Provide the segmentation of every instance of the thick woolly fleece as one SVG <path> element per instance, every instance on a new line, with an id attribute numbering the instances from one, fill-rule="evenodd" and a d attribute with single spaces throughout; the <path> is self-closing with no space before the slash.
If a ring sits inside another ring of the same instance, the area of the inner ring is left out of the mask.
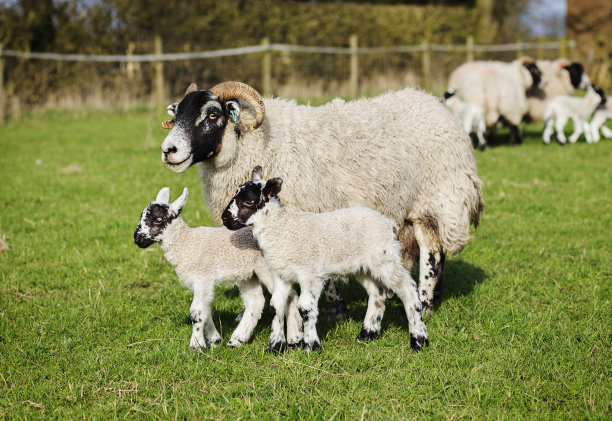
<path id="1" fill-rule="evenodd" d="M 396 238 L 397 226 L 394 221 L 369 208 L 355 207 L 322 213 L 290 212 L 283 208 L 278 198 L 274 197 L 246 222 L 253 227 L 253 233 L 263 251 L 265 259 L 277 282 L 270 303 L 276 311 L 270 339 L 270 349 L 281 348 L 284 341 L 282 321 L 284 313 L 284 305 L 287 301 L 286 292 L 290 290 L 290 284 L 296 282 L 300 285 L 299 309 L 303 319 L 305 349 L 317 349 L 320 345 L 316 329 L 318 310 L 317 302 L 326 279 L 355 274 L 368 293 L 369 303 L 360 338 L 371 339 L 379 335 L 387 288 L 396 293 L 404 305 L 409 325 L 412 348 L 417 352 L 428 340 L 427 331 L 422 318 L 422 307 L 415 282 L 403 265 L 399 243 Z"/>
<path id="2" fill-rule="evenodd" d="M 274 290 L 274 282 L 250 229 L 246 228 L 233 232 L 223 227 L 217 228 L 207 227 L 189 228 L 180 215 L 170 223 L 161 236 L 160 248 L 164 251 L 166 259 L 174 266 L 180 282 L 194 293 L 194 297 L 190 312 L 193 323 L 193 329 L 190 345 L 192 349 L 205 348 L 203 329 L 209 342 L 215 343 L 221 340 L 212 319 L 212 305 L 215 284 L 234 284 L 238 286 L 246 311 L 228 342 L 228 346 L 239 346 L 248 340 L 261 315 L 265 302 L 261 284 L 265 285 L 271 294 Z M 297 294 L 291 290 L 289 298 L 288 323 L 288 340 L 290 344 L 300 344 L 302 339 L 301 317 L 297 309 Z"/>
<path id="3" fill-rule="evenodd" d="M 532 84 L 532 78 L 529 72 L 523 65 L 523 60 L 516 60 L 509 63 L 494 61 L 477 61 L 464 63 L 452 72 L 449 78 L 448 88 L 453 89 L 464 102 L 477 104 L 482 107 L 488 128 L 496 124 L 501 116 L 505 117 L 512 125 L 518 126 L 527 111 L 526 91 Z"/>

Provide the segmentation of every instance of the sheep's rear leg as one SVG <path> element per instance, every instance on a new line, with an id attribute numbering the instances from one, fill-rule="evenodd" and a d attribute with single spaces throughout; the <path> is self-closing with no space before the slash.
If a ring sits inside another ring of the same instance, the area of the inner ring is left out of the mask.
<path id="1" fill-rule="evenodd" d="M 207 336 L 221 339 L 212 321 L 211 312 L 211 308 L 214 291 L 195 290 L 190 310 L 190 317 L 192 321 L 192 335 L 190 341 L 190 349 L 195 350 L 199 350 L 207 347 L 204 338 L 204 330 L 205 326 L 207 330 Z"/>
<path id="2" fill-rule="evenodd" d="M 368 276 L 364 274 L 360 274 L 355 276 L 356 278 L 366 290 L 368 294 L 368 305 L 365 318 L 364 319 L 362 329 L 357 338 L 358 340 L 369 341 L 377 338 L 380 336 L 381 328 L 381 322 L 384 315 L 386 299 L 391 295 L 391 291 L 386 290 L 383 286 L 377 283 Z"/>
<path id="3" fill-rule="evenodd" d="M 275 279 L 274 288 L 270 302 L 270 309 L 273 315 L 273 318 L 271 328 L 271 333 L 268 346 L 266 350 L 267 353 L 277 353 L 282 351 L 286 348 L 286 343 L 284 329 L 285 315 L 287 308 L 288 299 L 292 290 L 291 285 L 279 279 Z"/>
<path id="4" fill-rule="evenodd" d="M 244 313 L 237 327 L 234 331 L 227 345 L 233 347 L 237 347 L 248 341 L 261 316 L 264 307 L 265 301 L 262 287 L 260 282 L 254 279 L 251 279 L 246 282 L 239 284 L 240 294 L 245 308 Z"/>
<path id="5" fill-rule="evenodd" d="M 316 279 L 305 279 L 303 278 L 299 280 L 301 292 L 298 301 L 300 314 L 302 318 L 304 334 L 304 351 L 311 351 L 319 350 L 321 347 L 316 328 L 316 324 L 318 316 L 318 301 L 323 288 L 323 281 Z"/>
<path id="6" fill-rule="evenodd" d="M 345 301 L 338 290 L 334 282 L 330 280 L 327 280 L 324 286 L 324 293 L 326 301 L 326 314 L 329 319 L 335 319 L 340 318 L 346 315 L 347 310 L 347 306 Z"/>
<path id="7" fill-rule="evenodd" d="M 445 256 L 431 227 L 427 225 L 419 224 L 415 224 L 414 228 L 415 236 L 420 248 L 419 267 L 419 285 L 418 290 L 423 309 L 423 313 L 428 316 L 432 314 L 433 307 L 441 301 L 443 269 Z"/>
<path id="8" fill-rule="evenodd" d="M 303 344 L 303 323 L 301 315 L 299 311 L 299 298 L 296 292 L 291 288 L 287 304 L 286 320 L 287 326 L 287 341 L 289 349 L 295 349 L 301 347 Z"/>

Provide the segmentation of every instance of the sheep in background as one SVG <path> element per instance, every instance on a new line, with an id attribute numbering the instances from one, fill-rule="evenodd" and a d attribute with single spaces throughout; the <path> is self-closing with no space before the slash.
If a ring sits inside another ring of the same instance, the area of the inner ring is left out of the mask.
<path id="1" fill-rule="evenodd" d="M 398 235 L 398 226 L 394 221 L 369 208 L 359 206 L 319 213 L 287 211 L 278 197 L 283 180 L 277 177 L 264 182 L 261 167 L 254 167 L 251 181 L 241 184 L 224 212 L 224 224 L 233 230 L 246 224 L 252 226 L 254 235 L 263 252 L 264 258 L 275 280 L 274 290 L 270 302 L 275 317 L 273 321 L 268 351 L 278 351 L 284 347 L 283 318 L 292 283 L 300 283 L 299 311 L 303 319 L 305 350 L 315 350 L 321 348 L 316 327 L 318 312 L 318 300 L 323 286 L 327 279 L 354 274 L 369 294 L 368 306 L 359 339 L 369 340 L 379 337 L 387 288 L 395 292 L 402 302 L 409 322 L 411 348 L 418 352 L 428 341 L 427 330 L 422 317 L 422 307 L 416 285 L 407 269 L 403 266 Z M 309 183 L 308 174 L 304 174 L 301 183 Z"/>
<path id="2" fill-rule="evenodd" d="M 525 57 L 509 63 L 494 61 L 479 61 L 464 63 L 452 72 L 449 78 L 448 89 L 455 91 L 461 100 L 467 103 L 475 103 L 483 108 L 487 127 L 492 128 L 499 122 L 508 126 L 510 130 L 509 144 L 518 145 L 523 141 L 519 127 L 523 117 L 527 112 L 526 91 L 530 88 L 539 85 L 544 82 L 540 70 L 532 59 Z"/>
<path id="3" fill-rule="evenodd" d="M 565 59 L 557 60 L 537 60 L 536 63 L 546 81 L 545 86 L 533 87 L 527 90 L 527 98 L 528 112 L 527 117 L 533 121 L 539 121 L 543 120 L 544 112 L 549 101 L 556 96 L 563 95 L 572 95 L 578 89 L 586 89 L 590 83 L 589 79 L 582 65 L 577 62 L 571 62 Z"/>
<path id="4" fill-rule="evenodd" d="M 607 100 L 606 100 L 605 104 L 600 104 L 596 109 L 591 120 L 590 124 L 592 132 L 592 137 L 594 142 L 598 142 L 600 139 L 600 131 L 607 139 L 612 139 L 612 130 L 605 126 L 606 122 L 612 118 L 612 102 Z"/>
<path id="5" fill-rule="evenodd" d="M 563 129 L 569 119 L 572 119 L 574 126 L 574 132 L 569 139 L 569 143 L 575 143 L 582 132 L 584 132 L 587 142 L 591 143 L 594 141 L 588 120 L 598 106 L 606 103 L 606 97 L 604 92 L 596 85 L 589 85 L 586 95 L 582 97 L 558 96 L 550 100 L 545 111 L 544 116 L 545 128 L 543 134 L 543 142 L 549 145 L 553 131 L 553 124 L 556 131 L 558 141 L 562 144 L 567 143 Z"/>
<path id="6" fill-rule="evenodd" d="M 237 82 L 225 82 L 205 92 L 191 86 L 181 102 L 170 106 L 174 119 L 167 124 L 172 127 L 162 146 L 162 161 L 179 174 L 198 162 L 205 197 L 209 198 L 214 221 L 221 222 L 221 213 L 234 194 L 233 187 L 250 177 L 249 169 L 261 163 L 268 171 L 285 179 L 292 187 L 285 191 L 284 198 L 288 210 L 320 212 L 361 205 L 377 210 L 397 222 L 405 265 L 412 264 L 413 239 L 418 243 L 420 254 L 420 295 L 429 313 L 440 290 L 445 255 L 459 253 L 470 239 L 469 226 L 477 226 L 484 203 L 471 140 L 447 108 L 431 95 L 412 89 L 386 93 L 377 97 L 346 102 L 338 99 L 319 107 L 299 105 L 292 101 L 275 98 L 263 98 L 250 86 Z"/>
<path id="7" fill-rule="evenodd" d="M 167 260 L 173 265 L 181 283 L 194 293 L 190 314 L 193 325 L 190 348 L 196 350 L 206 347 L 204 333 L 211 344 L 218 343 L 221 339 L 212 319 L 212 305 L 215 284 L 224 283 L 238 285 L 245 308 L 244 314 L 227 345 L 235 347 L 247 342 L 261 315 L 265 301 L 260 282 L 264 284 L 270 293 L 273 293 L 274 282 L 249 227 L 238 231 L 230 231 L 224 228 L 200 227 L 190 229 L 179 214 L 187 201 L 188 191 L 186 187 L 182 195 L 173 203 L 169 204 L 169 188 L 165 187 L 160 190 L 155 201 L 150 203 L 142 212 L 141 219 L 134 234 L 134 242 L 143 249 L 158 242 Z M 302 337 L 301 317 L 297 310 L 297 294 L 291 290 L 288 297 L 289 309 L 287 313 L 289 346 L 294 347 L 301 343 Z"/>
<path id="8" fill-rule="evenodd" d="M 441 100 L 453 113 L 459 120 L 468 134 L 474 133 L 477 137 L 479 146 L 479 149 L 484 151 L 486 148 L 486 142 L 485 137 L 486 127 L 483 110 L 479 105 L 465 103 L 456 96 L 454 91 L 449 90 L 445 92 Z"/>

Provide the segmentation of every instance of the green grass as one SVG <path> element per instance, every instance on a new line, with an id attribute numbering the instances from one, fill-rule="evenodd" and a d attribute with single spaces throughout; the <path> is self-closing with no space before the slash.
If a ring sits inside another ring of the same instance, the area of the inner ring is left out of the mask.
<path id="1" fill-rule="evenodd" d="M 174 198 L 185 185 L 193 192 L 183 214 L 190 226 L 211 224 L 195 167 L 178 176 L 161 165 L 159 146 L 165 134 L 158 126 L 164 117 L 141 110 L 125 114 L 83 112 L 77 117 L 48 112 L 0 127 L 0 238 L 4 235 L 9 250 L 0 253 L 0 418 L 144 418 L 377 419 L 505 418 L 609 419 L 612 404 L 611 299 L 612 261 L 612 142 L 604 139 L 597 144 L 542 145 L 538 127 L 529 127 L 524 145 L 514 148 L 501 145 L 476 153 L 487 205 L 479 230 L 462 254 L 446 261 L 443 303 L 427 322 L 431 345 L 418 355 L 410 351 L 405 316 L 397 298 L 389 302 L 380 339 L 368 344 L 355 341 L 365 312 L 365 293 L 340 286 L 349 302 L 349 317 L 333 323 L 320 316 L 319 331 L 324 349 L 315 353 L 290 352 L 277 356 L 264 354 L 271 319 L 267 309 L 250 343 L 237 350 L 223 346 L 197 354 L 188 350 L 190 293 L 182 286 L 157 246 L 142 250 L 134 246 L 132 235 L 144 207 L 162 186 L 170 186 Z M 213 317 L 227 342 L 241 304 L 236 288 L 218 288 Z"/>

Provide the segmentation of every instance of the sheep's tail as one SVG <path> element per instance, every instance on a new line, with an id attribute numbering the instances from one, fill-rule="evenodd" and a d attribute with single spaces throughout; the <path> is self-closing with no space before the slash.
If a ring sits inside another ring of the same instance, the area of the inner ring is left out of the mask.
<path id="1" fill-rule="evenodd" d="M 470 174 L 470 179 L 473 184 L 478 196 L 478 200 L 474 202 L 474 206 L 470 210 L 470 218 L 471 224 L 474 228 L 478 228 L 480 222 L 480 218 L 485 206 L 484 197 L 482 191 L 482 181 L 476 177 Z"/>

